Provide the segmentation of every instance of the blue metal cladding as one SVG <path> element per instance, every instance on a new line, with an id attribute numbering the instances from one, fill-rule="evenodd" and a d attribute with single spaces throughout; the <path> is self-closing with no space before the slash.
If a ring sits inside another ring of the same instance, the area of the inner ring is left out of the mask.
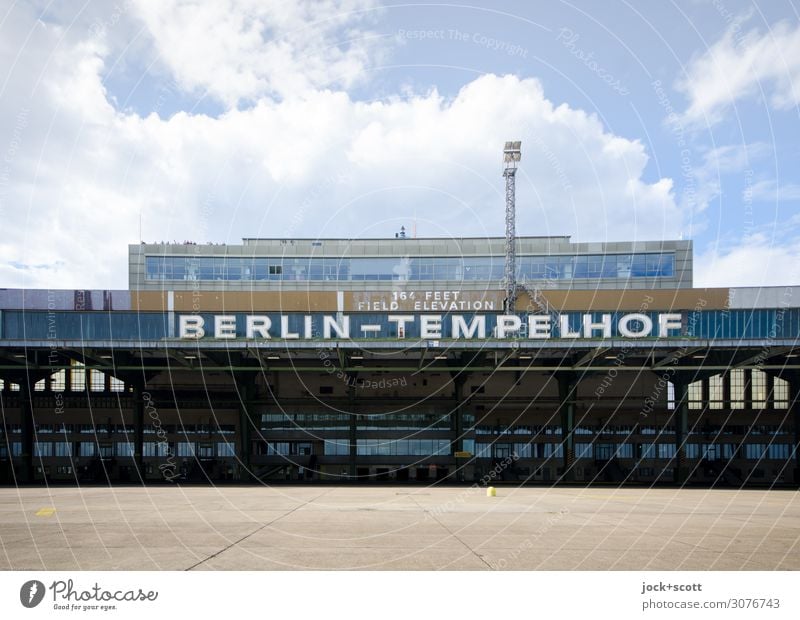
<path id="1" fill-rule="evenodd" d="M 107 312 L 79 312 L 59 311 L 55 312 L 33 311 L 4 311 L 2 315 L 4 339 L 21 340 L 161 340 L 167 337 L 169 315 L 165 313 Z"/>
<path id="2" fill-rule="evenodd" d="M 181 313 L 138 312 L 23 311 L 5 310 L 0 315 L 2 338 L 6 340 L 82 340 L 157 341 L 167 338 L 169 333 L 179 334 L 178 320 Z M 784 309 L 683 311 L 682 335 L 695 338 L 756 340 L 761 339 L 800 339 L 800 308 Z M 376 337 L 397 338 L 397 323 L 389 321 L 386 313 L 349 313 L 351 338 Z M 291 312 L 288 316 L 288 329 L 304 337 L 304 314 Z M 405 338 L 418 338 L 420 334 L 419 314 L 410 314 L 415 319 L 405 325 Z M 321 338 L 323 333 L 323 313 L 312 313 L 312 338 Z M 281 326 L 281 314 L 273 312 L 259 313 L 269 317 L 272 323 L 270 332 L 274 338 L 279 337 Z M 582 331 L 582 312 L 568 312 L 570 331 Z M 245 338 L 246 313 L 230 313 L 236 316 L 236 333 L 238 338 Z M 450 314 L 444 313 L 441 325 L 443 339 L 452 338 Z M 485 313 L 486 333 L 489 337 L 496 324 L 497 313 Z M 214 333 L 214 314 L 203 312 L 206 333 L 210 336 Z M 612 312 L 612 336 L 618 336 L 617 323 L 621 316 L 630 312 Z M 659 311 L 644 312 L 650 318 L 657 329 Z M 457 313 L 469 324 L 477 313 Z M 362 326 L 379 326 L 377 334 L 362 331 Z M 600 322 L 603 312 L 591 312 L 592 322 Z M 558 337 L 558 325 L 552 324 L 551 336 Z M 174 321 L 173 330 L 169 329 L 170 317 Z M 634 321 L 629 327 L 637 329 Z"/>

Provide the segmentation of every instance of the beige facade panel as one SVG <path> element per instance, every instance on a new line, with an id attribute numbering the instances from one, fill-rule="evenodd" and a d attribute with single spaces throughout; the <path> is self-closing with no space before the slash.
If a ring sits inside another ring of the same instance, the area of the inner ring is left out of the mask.
<path id="1" fill-rule="evenodd" d="M 445 290 L 438 290 L 341 292 L 333 291 L 140 291 L 132 293 L 132 309 L 143 311 L 172 311 L 184 313 L 211 312 L 283 312 L 412 312 L 502 312 L 504 293 L 498 290 L 478 291 Z M 710 288 L 706 289 L 637 290 L 542 290 L 538 302 L 532 301 L 527 293 L 521 292 L 516 306 L 519 312 L 542 312 L 546 301 L 550 308 L 557 311 L 611 311 L 721 309 L 728 307 L 730 288 Z"/>

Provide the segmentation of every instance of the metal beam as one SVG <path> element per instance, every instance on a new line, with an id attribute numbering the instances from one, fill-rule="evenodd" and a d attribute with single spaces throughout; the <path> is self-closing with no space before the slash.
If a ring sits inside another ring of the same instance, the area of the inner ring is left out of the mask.
<path id="1" fill-rule="evenodd" d="M 772 349 L 767 348 L 768 353 L 765 354 L 765 349 L 762 349 L 759 353 L 748 358 L 740 362 L 733 364 L 732 367 L 749 366 L 747 365 L 757 364 L 767 359 L 792 352 L 795 347 L 788 346 L 786 347 L 776 347 Z"/>
<path id="2" fill-rule="evenodd" d="M 611 349 L 610 347 L 600 347 L 588 352 L 584 355 L 576 362 L 574 363 L 573 367 L 579 367 L 590 362 Z"/>
<path id="3" fill-rule="evenodd" d="M 652 368 L 660 368 L 670 364 L 682 358 L 702 350 L 706 350 L 710 347 L 693 347 L 674 351 L 658 362 L 652 365 Z"/>

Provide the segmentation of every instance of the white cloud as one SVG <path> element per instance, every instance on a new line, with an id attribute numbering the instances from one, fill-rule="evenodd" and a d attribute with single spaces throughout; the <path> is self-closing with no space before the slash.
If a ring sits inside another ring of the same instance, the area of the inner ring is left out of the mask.
<path id="1" fill-rule="evenodd" d="M 773 180 L 760 180 L 744 191 L 755 201 L 774 202 L 795 201 L 800 200 L 800 184 L 790 183 L 779 185 Z"/>
<path id="2" fill-rule="evenodd" d="M 789 241 L 783 240 L 779 243 L 775 238 L 763 233 L 756 233 L 726 248 L 714 247 L 695 256 L 695 287 L 759 286 L 779 286 L 800 285 L 800 238 L 796 237 Z"/>
<path id="3" fill-rule="evenodd" d="M 159 59 L 186 90 L 206 91 L 230 107 L 242 101 L 253 102 L 264 96 L 279 97 L 295 96 L 323 87 L 347 87 L 362 78 L 380 50 L 375 34 L 362 28 L 377 12 L 377 3 L 373 0 L 219 0 L 212 2 L 197 2 L 193 0 L 134 0 L 134 10 L 147 26 Z"/>
<path id="4" fill-rule="evenodd" d="M 104 29 L 101 37 L 91 37 L 89 28 L 65 30 L 54 24 L 37 26 L 33 43 L 22 45 L 35 15 L 15 12 L 17 38 L 0 47 L 4 59 L 22 50 L 17 67 L 9 72 L 9 88 L 0 101 L 0 149 L 14 138 L 14 119 L 22 108 L 27 116 L 5 185 L 0 174 L 0 214 L 5 224 L 0 246 L 0 280 L 3 286 L 126 288 L 127 243 L 137 243 L 140 211 L 145 240 L 237 241 L 243 236 L 388 236 L 417 217 L 420 236 L 502 235 L 504 228 L 500 150 L 505 139 L 523 139 L 523 162 L 518 178 L 518 234 L 573 234 L 583 241 L 675 238 L 684 224 L 669 179 L 643 179 L 648 158 L 642 143 L 609 133 L 595 116 L 547 99 L 538 80 L 487 74 L 467 84 L 451 99 L 432 91 L 370 102 L 354 101 L 345 91 L 308 86 L 279 101 L 263 95 L 273 86 L 258 87 L 260 77 L 218 78 L 223 65 L 202 76 L 192 74 L 179 59 L 167 62 L 186 85 L 258 99 L 246 109 L 231 108 L 217 117 L 182 112 L 166 118 L 119 109 L 102 85 L 110 49 L 125 48 L 116 38 L 138 32 L 130 24 Z M 222 42 L 210 40 L 207 47 L 217 50 Z"/>
<path id="5" fill-rule="evenodd" d="M 754 29 L 742 34 L 738 27 L 729 29 L 720 40 L 690 62 L 684 77 L 678 80 L 676 87 L 687 95 L 690 104 L 685 113 L 685 120 L 690 123 L 715 123 L 723 118 L 725 110 L 734 105 L 740 99 L 761 96 L 777 109 L 787 109 L 797 104 L 800 98 L 800 25 L 780 21 L 764 33 Z"/>

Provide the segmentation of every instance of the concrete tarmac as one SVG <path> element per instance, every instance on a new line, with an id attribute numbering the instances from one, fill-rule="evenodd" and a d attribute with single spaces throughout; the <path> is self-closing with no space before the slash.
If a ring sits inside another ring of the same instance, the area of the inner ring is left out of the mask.
<path id="1" fill-rule="evenodd" d="M 605 488 L 498 488 L 498 497 L 488 498 L 484 488 L 348 486 L 220 486 L 167 486 L 163 487 L 0 488 L 0 570 L 242 570 L 355 569 L 368 570 L 800 570 L 800 496 L 797 491 Z"/>

